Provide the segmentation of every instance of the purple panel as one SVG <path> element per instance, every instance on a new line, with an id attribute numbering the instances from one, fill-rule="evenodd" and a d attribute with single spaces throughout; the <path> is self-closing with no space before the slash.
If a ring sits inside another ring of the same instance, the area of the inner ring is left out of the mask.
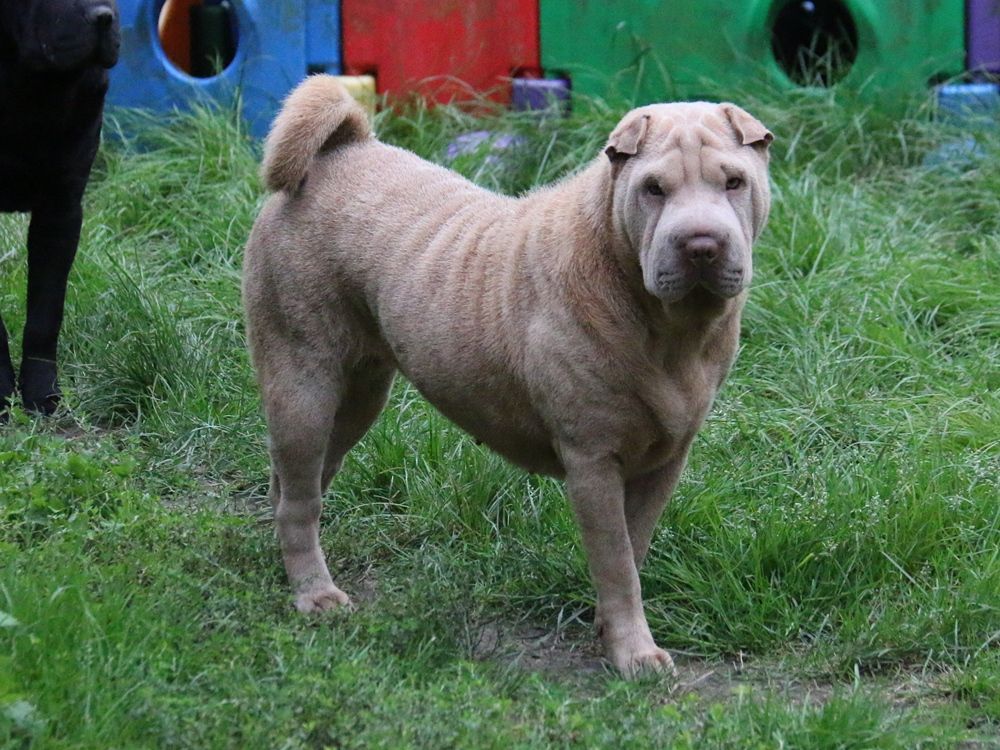
<path id="1" fill-rule="evenodd" d="M 570 94 L 570 82 L 566 79 L 539 79 L 515 78 L 512 82 L 512 105 L 515 110 L 544 110 L 554 106 L 565 112 L 568 107 Z"/>
<path id="2" fill-rule="evenodd" d="M 968 68 L 973 71 L 1000 72 L 1000 0 L 968 0 Z"/>

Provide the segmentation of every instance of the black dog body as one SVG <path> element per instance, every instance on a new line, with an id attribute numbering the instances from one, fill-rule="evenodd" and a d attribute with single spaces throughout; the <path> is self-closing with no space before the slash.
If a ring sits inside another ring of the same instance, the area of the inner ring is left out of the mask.
<path id="1" fill-rule="evenodd" d="M 99 143 L 104 98 L 108 85 L 107 69 L 117 61 L 119 33 L 115 0 L 0 0 L 0 211 L 32 212 L 28 235 L 28 275 L 27 308 L 19 382 L 23 404 L 29 409 L 48 413 L 55 409 L 59 394 L 56 376 L 56 355 L 68 274 L 76 253 L 82 220 L 81 201 Z M 0 412 L 14 391 L 15 375 L 5 328 L 0 318 Z"/>

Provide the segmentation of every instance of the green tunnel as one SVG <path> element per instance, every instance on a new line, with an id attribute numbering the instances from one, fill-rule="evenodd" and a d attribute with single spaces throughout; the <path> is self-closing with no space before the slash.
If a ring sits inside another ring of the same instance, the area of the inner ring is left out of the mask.
<path id="1" fill-rule="evenodd" d="M 624 97 L 637 103 L 715 97 L 721 90 L 735 96 L 745 83 L 767 80 L 777 88 L 843 86 L 883 102 L 920 93 L 930 84 L 961 73 L 964 67 L 964 2 L 960 0 L 541 0 L 541 31 L 542 63 L 549 72 L 569 73 L 575 91 L 586 95 Z"/>

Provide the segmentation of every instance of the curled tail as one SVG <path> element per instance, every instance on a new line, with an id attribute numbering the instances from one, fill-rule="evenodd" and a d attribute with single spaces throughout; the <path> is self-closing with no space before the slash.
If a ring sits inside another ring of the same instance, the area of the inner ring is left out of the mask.
<path id="1" fill-rule="evenodd" d="M 371 129 L 366 113 L 334 77 L 327 75 L 315 75 L 307 78 L 289 95 L 272 126 L 265 143 L 261 174 L 268 189 L 275 192 L 283 190 L 293 191 L 301 184 L 314 157 L 320 153 L 350 142 L 371 138 Z"/>

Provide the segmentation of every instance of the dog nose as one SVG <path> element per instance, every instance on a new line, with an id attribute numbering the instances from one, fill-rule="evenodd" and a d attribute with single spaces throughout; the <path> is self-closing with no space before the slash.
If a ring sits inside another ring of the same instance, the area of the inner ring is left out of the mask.
<path id="1" fill-rule="evenodd" d="M 111 27 L 114 17 L 114 12 L 110 6 L 100 5 L 91 9 L 88 14 L 88 18 L 89 22 L 101 30 L 105 30 Z"/>
<path id="2" fill-rule="evenodd" d="M 681 238 L 678 244 L 684 256 L 695 265 L 700 267 L 713 264 L 722 252 L 722 241 L 718 237 L 708 234 L 694 234 Z"/>

